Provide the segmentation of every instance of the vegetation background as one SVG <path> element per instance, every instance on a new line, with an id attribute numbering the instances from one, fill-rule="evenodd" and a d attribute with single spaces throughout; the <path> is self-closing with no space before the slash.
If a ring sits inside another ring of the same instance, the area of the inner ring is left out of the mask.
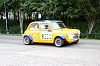
<path id="1" fill-rule="evenodd" d="M 56 20 L 62 20 L 68 28 L 71 28 L 80 29 L 82 37 L 83 38 L 96 39 L 100 39 L 100 0 L 0 0 L 0 33 L 3 34 L 7 34 L 9 32 L 11 34 L 23 34 L 23 33 L 27 27 L 30 22 L 37 20 L 53 19 Z"/>

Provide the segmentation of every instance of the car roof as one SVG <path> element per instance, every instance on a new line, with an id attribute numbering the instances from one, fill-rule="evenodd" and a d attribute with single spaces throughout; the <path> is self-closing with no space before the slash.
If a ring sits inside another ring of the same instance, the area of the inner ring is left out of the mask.
<path id="1" fill-rule="evenodd" d="M 33 21 L 36 22 L 62 22 L 59 20 L 40 20 L 38 21 Z"/>

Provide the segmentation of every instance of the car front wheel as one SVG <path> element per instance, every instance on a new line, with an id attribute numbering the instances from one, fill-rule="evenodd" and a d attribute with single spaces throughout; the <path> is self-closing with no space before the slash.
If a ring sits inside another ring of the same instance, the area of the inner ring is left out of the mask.
<path id="1" fill-rule="evenodd" d="M 54 40 L 55 46 L 60 47 L 64 45 L 64 40 L 59 37 L 55 38 L 55 42 Z"/>
<path id="2" fill-rule="evenodd" d="M 29 37 L 25 36 L 23 40 L 24 44 L 27 45 L 31 44 L 31 39 L 30 41 Z"/>

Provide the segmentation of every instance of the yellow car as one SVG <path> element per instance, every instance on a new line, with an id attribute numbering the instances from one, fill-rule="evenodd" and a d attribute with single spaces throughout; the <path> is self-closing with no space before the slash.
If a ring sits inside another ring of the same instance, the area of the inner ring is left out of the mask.
<path id="1" fill-rule="evenodd" d="M 35 21 L 30 23 L 23 35 L 23 41 L 25 45 L 28 45 L 32 43 L 44 43 L 55 44 L 55 46 L 60 47 L 65 45 L 63 44 L 70 43 L 77 43 L 79 41 L 80 37 L 80 30 L 76 29 L 72 29 L 66 28 L 66 27 L 62 21 L 56 20 L 41 20 L 39 21 Z"/>

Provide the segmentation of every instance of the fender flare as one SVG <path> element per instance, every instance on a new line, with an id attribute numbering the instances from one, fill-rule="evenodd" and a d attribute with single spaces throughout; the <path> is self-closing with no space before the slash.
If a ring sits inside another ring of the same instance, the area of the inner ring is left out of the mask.
<path id="1" fill-rule="evenodd" d="M 56 36 L 55 38 L 59 37 L 63 39 L 64 41 L 65 37 L 66 36 Z"/>
<path id="2" fill-rule="evenodd" d="M 32 40 L 32 38 L 29 34 L 24 34 L 23 37 L 24 38 L 25 36 L 29 37 L 30 40 Z"/>

